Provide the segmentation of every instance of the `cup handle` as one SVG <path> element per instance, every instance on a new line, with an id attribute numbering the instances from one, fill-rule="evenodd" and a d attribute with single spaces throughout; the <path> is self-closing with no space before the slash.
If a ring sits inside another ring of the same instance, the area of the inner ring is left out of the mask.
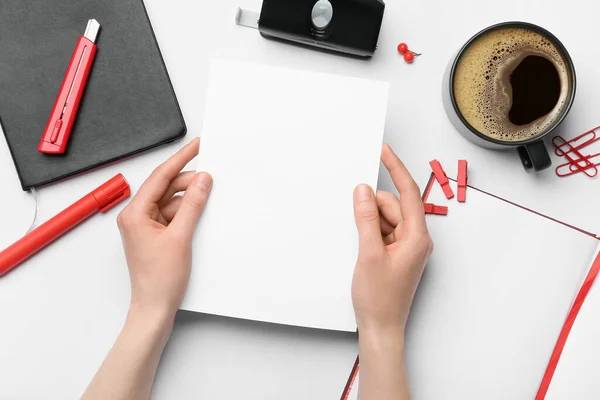
<path id="1" fill-rule="evenodd" d="M 538 141 L 517 148 L 518 154 L 525 169 L 528 170 L 540 171 L 547 168 L 551 165 L 551 161 L 549 154 L 543 141 Z"/>

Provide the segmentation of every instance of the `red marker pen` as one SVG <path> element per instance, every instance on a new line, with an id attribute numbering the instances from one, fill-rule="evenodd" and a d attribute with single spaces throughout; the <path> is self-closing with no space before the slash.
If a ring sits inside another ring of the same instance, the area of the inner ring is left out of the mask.
<path id="1" fill-rule="evenodd" d="M 98 212 L 104 213 L 130 195 L 130 186 L 121 173 L 117 175 L 52 218 L 4 250 L 0 254 L 0 276 L 6 273 L 77 225 Z"/>
<path id="2" fill-rule="evenodd" d="M 54 105 L 38 148 L 38 152 L 49 154 L 61 154 L 65 152 L 84 91 L 97 49 L 95 42 L 100 26 L 96 19 L 89 19 L 84 35 L 79 38 Z"/>

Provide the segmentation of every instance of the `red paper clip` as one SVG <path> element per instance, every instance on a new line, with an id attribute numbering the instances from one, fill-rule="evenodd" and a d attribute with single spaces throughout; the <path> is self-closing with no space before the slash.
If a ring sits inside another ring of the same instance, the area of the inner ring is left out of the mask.
<path id="1" fill-rule="evenodd" d="M 433 204 L 429 203 L 425 203 L 424 206 L 425 214 L 446 215 L 448 214 L 448 207 L 444 206 L 440 206 Z"/>
<path id="2" fill-rule="evenodd" d="M 450 199 L 454 197 L 454 194 L 449 184 L 449 181 L 446 174 L 438 160 L 435 159 L 429 162 L 432 169 L 436 179 L 441 186 L 444 193 L 447 199 Z"/>
<path id="3" fill-rule="evenodd" d="M 560 165 L 556 168 L 556 174 L 560 177 L 569 176 L 579 172 L 583 172 L 589 177 L 595 177 L 598 173 L 597 164 L 592 163 L 589 159 L 594 156 L 589 155 L 585 156 L 579 151 L 600 139 L 600 135 L 595 132 L 600 129 L 600 125 L 575 137 L 568 141 L 560 136 L 554 137 L 552 141 L 555 148 L 555 154 L 558 156 L 563 156 L 567 159 L 568 163 Z"/>
<path id="4" fill-rule="evenodd" d="M 468 166 L 468 162 L 465 160 L 458 160 L 458 173 L 457 182 L 458 188 L 457 192 L 458 202 L 466 202 L 466 192 L 468 181 L 468 174 L 467 170 Z"/>
<path id="5" fill-rule="evenodd" d="M 555 154 L 558 156 L 564 156 L 568 153 L 573 150 L 579 150 L 599 140 L 600 140 L 600 136 L 596 134 L 596 130 L 600 129 L 600 126 L 598 126 L 589 131 L 585 132 L 574 138 L 566 142 L 561 136 L 556 136 L 552 141 L 555 147 Z M 556 142 L 555 139 L 559 138 L 558 140 L 563 142 Z"/>
<path id="6" fill-rule="evenodd" d="M 560 177 L 564 177 L 569 176 L 576 174 L 580 172 L 584 172 L 587 176 L 592 177 L 596 176 L 598 172 L 597 166 L 600 166 L 600 153 L 596 153 L 585 157 L 585 161 L 590 165 L 584 168 L 578 163 L 583 160 L 575 160 L 575 162 L 570 161 L 560 165 L 556 167 L 556 175 Z M 589 170 L 593 171 L 588 173 L 588 169 Z"/>
<path id="7" fill-rule="evenodd" d="M 575 172 L 584 172 L 587 176 L 592 177 L 596 176 L 598 172 L 596 167 L 589 161 L 590 156 L 584 156 L 579 150 L 596 140 L 595 137 L 595 132 L 592 131 L 595 139 L 587 141 L 574 147 L 573 144 L 577 142 L 583 135 L 587 135 L 589 131 L 567 142 L 562 136 L 557 136 L 552 139 L 553 144 L 555 147 L 555 153 L 559 156 L 564 156 L 568 161 L 566 164 L 573 166 L 577 171 Z M 564 174 L 559 173 L 559 169 L 563 168 L 565 164 L 561 164 L 556 169 L 557 176 L 562 177 L 572 175 L 572 173 Z M 574 158 L 570 155 L 573 153 L 579 158 Z M 570 172 L 573 169 L 569 168 Z M 586 171 L 591 168 L 591 171 Z"/>

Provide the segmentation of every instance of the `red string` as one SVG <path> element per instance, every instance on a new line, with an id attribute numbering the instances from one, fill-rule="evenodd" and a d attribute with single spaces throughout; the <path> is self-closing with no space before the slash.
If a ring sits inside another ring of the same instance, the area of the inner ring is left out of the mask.
<path id="1" fill-rule="evenodd" d="M 556 343 L 546 370 L 538 390 L 535 400 L 544 400 L 551 382 L 558 363 L 572 327 L 583 304 L 600 270 L 600 252 L 593 263 L 586 277 L 584 282 L 579 291 L 562 328 Z"/>

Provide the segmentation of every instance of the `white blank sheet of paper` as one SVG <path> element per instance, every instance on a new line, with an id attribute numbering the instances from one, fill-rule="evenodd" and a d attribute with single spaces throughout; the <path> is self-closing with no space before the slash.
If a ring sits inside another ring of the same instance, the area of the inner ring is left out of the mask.
<path id="1" fill-rule="evenodd" d="M 246 63 L 212 60 L 197 170 L 210 172 L 214 179 L 211 196 L 197 228 L 193 244 L 193 265 L 191 278 L 182 308 L 199 312 L 274 323 L 344 331 L 355 331 L 356 326 L 351 300 L 350 288 L 358 247 L 358 240 L 353 214 L 353 189 L 362 182 L 376 187 L 386 112 L 389 84 L 381 82 Z"/>

